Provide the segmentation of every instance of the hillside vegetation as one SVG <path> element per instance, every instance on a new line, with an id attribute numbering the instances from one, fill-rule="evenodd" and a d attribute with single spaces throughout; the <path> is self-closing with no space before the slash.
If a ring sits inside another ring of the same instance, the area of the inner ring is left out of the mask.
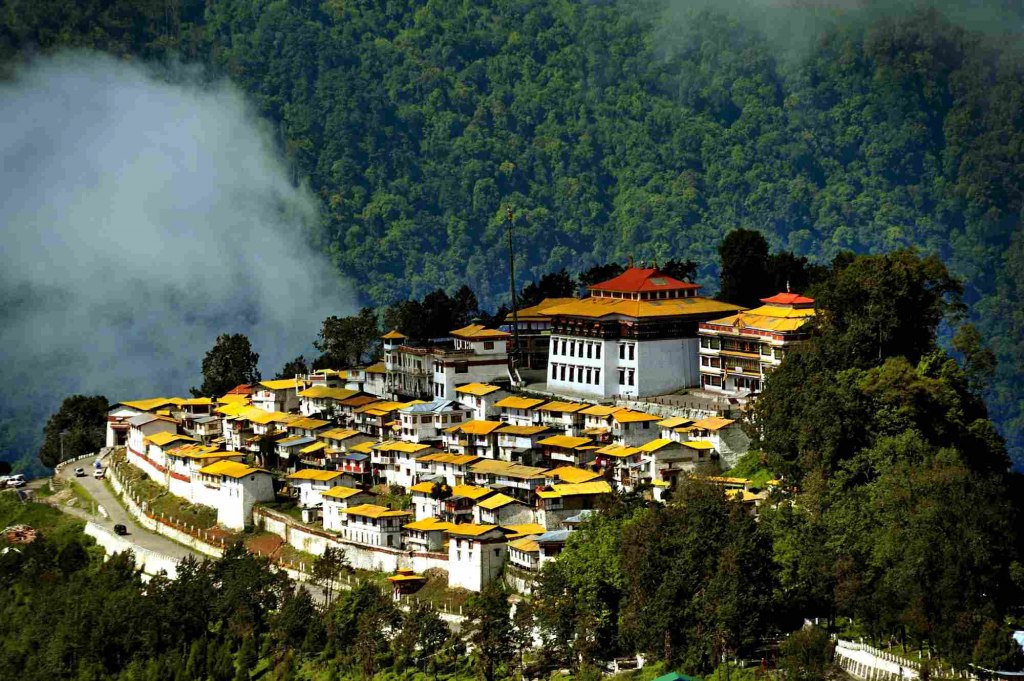
<path id="1" fill-rule="evenodd" d="M 1021 231 L 1024 80 L 1017 55 L 926 10 L 864 22 L 821 37 L 804 55 L 783 60 L 757 30 L 713 14 L 695 14 L 663 31 L 661 2 L 630 3 L 512 0 L 489 3 L 401 0 L 384 3 L 334 0 L 130 2 L 10 0 L 0 18 L 0 59 L 6 62 L 38 48 L 89 47 L 146 60 L 178 59 L 203 63 L 242 86 L 276 129 L 297 181 L 309 181 L 325 208 L 318 239 L 340 269 L 355 278 L 368 303 L 383 304 L 471 281 L 482 304 L 497 305 L 505 295 L 504 204 L 516 207 L 517 247 L 526 281 L 565 267 L 574 272 L 607 260 L 680 258 L 700 262 L 699 279 L 714 282 L 716 245 L 735 226 L 762 230 L 773 244 L 824 262 L 846 249 L 878 253 L 910 244 L 940 255 L 967 283 L 965 300 L 1002 364 L 987 398 L 1015 453 L 1024 447 L 1024 403 L 1020 399 L 1024 352 L 1024 236 Z"/>

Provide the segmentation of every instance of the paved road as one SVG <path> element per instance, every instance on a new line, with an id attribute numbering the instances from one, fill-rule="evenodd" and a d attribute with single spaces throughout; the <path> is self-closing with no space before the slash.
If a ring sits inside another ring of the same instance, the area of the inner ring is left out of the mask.
<path id="1" fill-rule="evenodd" d="M 95 457 L 89 457 L 66 467 L 55 476 L 64 481 L 74 480 L 84 488 L 105 510 L 110 518 L 104 518 L 100 515 L 91 516 L 75 509 L 61 509 L 91 521 L 111 531 L 115 524 L 124 524 L 130 533 L 125 539 L 138 546 L 177 559 L 192 555 L 203 559 L 202 554 L 139 526 L 118 501 L 105 481 L 94 479 L 93 474 Z M 87 475 L 83 477 L 75 477 L 74 470 L 79 467 L 83 468 Z"/>

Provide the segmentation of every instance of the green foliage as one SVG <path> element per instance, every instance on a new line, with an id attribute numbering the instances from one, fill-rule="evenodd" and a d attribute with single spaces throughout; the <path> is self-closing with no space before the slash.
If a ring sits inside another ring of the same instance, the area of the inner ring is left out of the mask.
<path id="1" fill-rule="evenodd" d="M 466 627 L 469 641 L 473 646 L 473 657 L 478 675 L 486 681 L 494 681 L 501 667 L 511 662 L 516 651 L 512 637 L 512 622 L 508 594 L 499 580 L 494 580 L 484 586 L 479 593 L 470 598 L 466 610 Z"/>
<path id="2" fill-rule="evenodd" d="M 261 377 L 258 367 L 259 355 L 253 351 L 247 337 L 242 334 L 223 334 L 218 337 L 212 349 L 206 353 L 202 363 L 203 385 L 198 389 L 192 387 L 191 392 L 196 396 L 210 396 L 219 397 L 240 384 L 253 384 L 259 382 Z"/>
<path id="3" fill-rule="evenodd" d="M 43 465 L 52 468 L 62 460 L 71 459 L 89 453 L 96 452 L 105 444 L 106 413 L 109 407 L 107 400 L 104 396 L 73 395 L 64 400 L 59 410 L 49 418 L 44 429 L 44 437 L 38 456 Z"/>
<path id="4" fill-rule="evenodd" d="M 313 344 L 322 354 L 314 363 L 315 368 L 333 368 L 337 369 L 361 365 L 365 360 L 373 357 L 378 351 L 380 333 L 374 311 L 370 308 L 363 308 L 358 315 L 341 318 L 333 316 L 324 320 L 318 338 Z"/>
<path id="5" fill-rule="evenodd" d="M 282 369 L 275 375 L 275 379 L 293 378 L 297 375 L 304 375 L 309 373 L 310 367 L 304 356 L 301 355 L 285 363 Z"/>
<path id="6" fill-rule="evenodd" d="M 834 645 L 829 636 L 825 631 L 816 627 L 807 627 L 793 633 L 780 645 L 780 668 L 783 672 L 786 681 L 823 681 L 832 665 L 834 656 Z"/>

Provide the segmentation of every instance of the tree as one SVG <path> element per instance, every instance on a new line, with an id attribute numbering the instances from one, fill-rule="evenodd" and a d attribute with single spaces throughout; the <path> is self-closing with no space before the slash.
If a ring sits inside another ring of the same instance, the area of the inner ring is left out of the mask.
<path id="1" fill-rule="evenodd" d="M 327 547 L 314 561 L 312 567 L 312 577 L 315 583 L 324 588 L 324 606 L 330 603 L 338 578 L 344 573 L 351 570 L 351 565 L 344 548 Z"/>
<path id="2" fill-rule="evenodd" d="M 44 437 L 38 456 L 43 465 L 51 468 L 61 461 L 98 451 L 105 444 L 105 433 L 106 417 L 109 404 L 104 396 L 71 395 L 64 400 L 59 410 L 49 418 L 44 429 Z"/>
<path id="3" fill-rule="evenodd" d="M 822 629 L 815 627 L 806 627 L 793 633 L 780 644 L 780 667 L 787 681 L 819 681 L 828 677 L 827 672 L 832 665 L 834 657 L 834 646 L 828 634 Z"/>
<path id="4" fill-rule="evenodd" d="M 429 668 L 437 669 L 439 663 L 436 654 L 444 648 L 452 634 L 449 627 L 440 617 L 434 607 L 424 601 L 415 600 L 409 607 L 408 611 L 402 614 L 401 623 L 392 642 L 392 649 L 395 661 L 394 665 L 397 669 L 416 668 L 425 671 Z"/>
<path id="5" fill-rule="evenodd" d="M 769 253 L 767 241 L 760 232 L 747 229 L 736 229 L 726 235 L 718 249 L 721 266 L 719 299 L 746 307 L 756 307 L 764 293 L 764 287 L 768 277 Z"/>
<path id="6" fill-rule="evenodd" d="M 518 297 L 518 303 L 521 309 L 539 304 L 545 298 L 558 298 L 575 297 L 577 289 L 577 284 L 563 267 L 562 270 L 544 275 L 537 281 L 529 284 L 523 288 Z"/>
<path id="7" fill-rule="evenodd" d="M 623 273 L 626 269 L 618 263 L 608 263 L 601 265 L 597 265 L 580 272 L 577 276 L 578 283 L 581 288 L 585 288 L 611 279 Z"/>
<path id="8" fill-rule="evenodd" d="M 670 259 L 658 268 L 661 273 L 667 276 L 686 282 L 694 282 L 697 276 L 698 264 L 691 260 L 680 260 Z"/>
<path id="9" fill-rule="evenodd" d="M 305 375 L 310 372 L 310 368 L 304 356 L 301 355 L 285 363 L 282 369 L 276 374 L 275 379 L 281 379 L 292 378 L 299 375 Z"/>
<path id="10" fill-rule="evenodd" d="M 978 394 L 982 394 L 988 387 L 995 376 L 997 364 L 994 352 L 984 344 L 981 334 L 974 324 L 964 324 L 958 328 L 952 340 L 953 347 L 963 358 L 964 370 L 968 378 L 971 389 Z"/>
<path id="11" fill-rule="evenodd" d="M 469 641 L 474 645 L 473 657 L 478 674 L 486 681 L 494 681 L 499 668 L 511 661 L 514 651 L 512 640 L 512 628 L 508 595 L 498 580 L 491 580 L 479 593 L 472 596 L 467 605 L 466 612 L 466 627 Z"/>
<path id="12" fill-rule="evenodd" d="M 345 317 L 331 316 L 324 320 L 318 338 L 313 344 L 322 354 L 313 365 L 317 368 L 331 368 L 338 369 L 361 365 L 375 355 L 380 341 L 380 333 L 373 308 L 365 307 L 357 315 Z"/>
<path id="13" fill-rule="evenodd" d="M 196 396 L 221 396 L 233 388 L 241 384 L 253 384 L 260 381 L 261 375 L 258 367 L 259 355 L 253 351 L 248 338 L 242 334 L 223 334 L 218 337 L 212 349 L 207 352 L 202 364 L 203 384 L 199 389 L 192 388 L 191 393 Z"/>

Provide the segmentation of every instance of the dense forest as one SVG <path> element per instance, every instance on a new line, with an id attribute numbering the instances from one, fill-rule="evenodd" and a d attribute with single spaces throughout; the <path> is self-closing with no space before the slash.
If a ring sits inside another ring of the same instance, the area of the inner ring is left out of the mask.
<path id="1" fill-rule="evenodd" d="M 1024 77 L 1014 40 L 998 40 L 962 27 L 934 9 L 867 17 L 815 32 L 805 51 L 784 52 L 753 25 L 708 11 L 678 12 L 679 4 L 508 0 L 491 3 L 397 0 L 384 3 L 332 0 L 130 2 L 124 1 L 9 0 L 0 19 L 0 59 L 7 65 L 34 51 L 83 46 L 152 62 L 205 63 L 212 79 L 224 74 L 245 89 L 276 130 L 297 182 L 306 180 L 323 201 L 318 241 L 340 270 L 354 277 L 368 304 L 380 305 L 471 282 L 483 306 L 495 306 L 505 299 L 504 205 L 516 210 L 517 248 L 524 279 L 628 258 L 694 260 L 702 283 L 715 282 L 715 248 L 725 232 L 739 226 L 762 231 L 773 245 L 826 264 L 843 249 L 875 253 L 913 245 L 940 256 L 965 283 L 965 306 L 1002 364 L 986 393 L 993 415 L 1019 459 L 1024 447 L 1024 234 L 1021 229 Z"/>

